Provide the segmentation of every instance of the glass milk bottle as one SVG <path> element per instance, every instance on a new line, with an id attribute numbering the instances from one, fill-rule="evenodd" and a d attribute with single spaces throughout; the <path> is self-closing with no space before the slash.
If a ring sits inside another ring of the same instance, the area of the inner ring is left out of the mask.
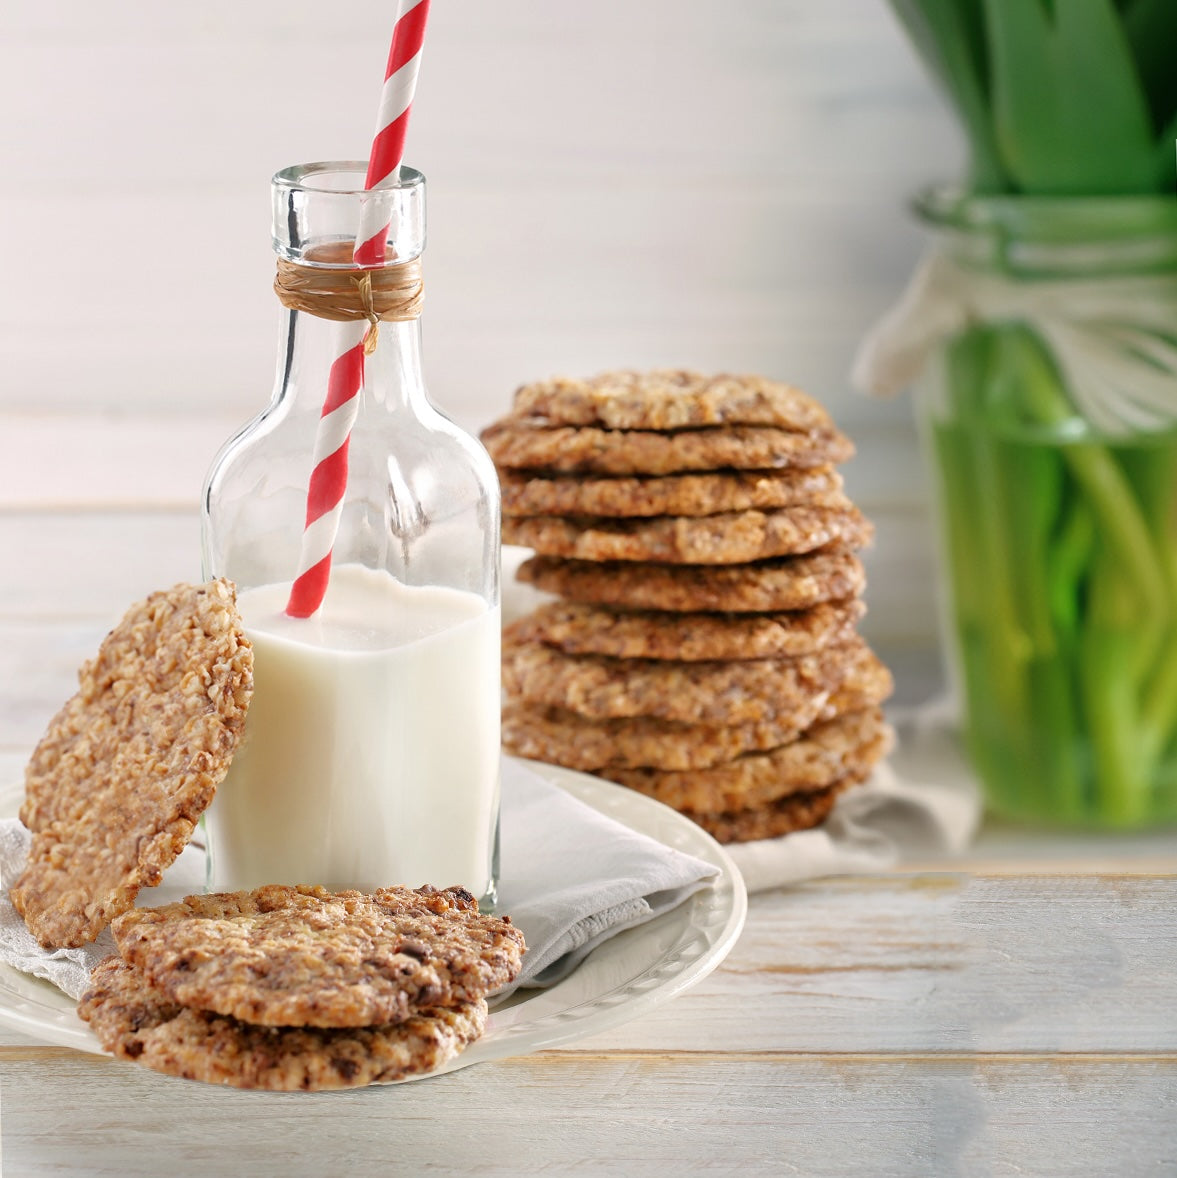
<path id="1" fill-rule="evenodd" d="M 420 257 L 425 241 L 424 176 L 404 167 L 396 185 L 364 194 L 365 164 L 345 162 L 291 166 L 273 179 L 273 244 L 279 260 L 275 290 L 283 306 L 275 390 L 268 408 L 224 447 L 211 468 L 203 495 L 203 572 L 232 579 L 255 655 L 255 690 L 241 747 L 207 815 L 210 886 L 221 891 L 281 882 L 370 889 L 391 885 L 460 885 L 493 904 L 497 874 L 499 783 L 499 491 L 493 467 L 483 448 L 430 405 L 422 376 Z M 364 269 L 351 259 L 364 202 L 364 224 L 388 224 L 384 264 Z M 362 389 L 344 404 L 349 379 Z"/>

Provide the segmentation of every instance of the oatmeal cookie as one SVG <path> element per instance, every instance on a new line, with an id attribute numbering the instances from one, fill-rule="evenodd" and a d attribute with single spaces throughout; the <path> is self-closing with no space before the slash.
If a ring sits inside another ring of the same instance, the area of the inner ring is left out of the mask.
<path id="1" fill-rule="evenodd" d="M 817 402 L 792 386 L 753 375 L 705 375 L 685 370 L 664 369 L 651 371 L 615 371 L 582 380 L 561 377 L 523 385 L 515 394 L 512 411 L 517 415 L 542 417 L 554 423 L 572 425 L 600 425 L 612 429 L 664 430 L 726 424 L 764 424 L 796 430 L 826 429 L 832 426 L 828 414 Z"/>
<path id="2" fill-rule="evenodd" d="M 592 720 L 564 709 L 519 703 L 505 705 L 502 717 L 502 736 L 504 748 L 516 755 L 593 773 L 608 767 L 677 770 L 704 768 L 729 761 L 747 752 L 774 748 L 792 740 L 824 714 L 829 702 L 819 694 L 788 715 L 752 724 L 725 726 L 679 723 L 650 717 Z"/>
<path id="3" fill-rule="evenodd" d="M 855 775 L 849 776 L 824 789 L 787 795 L 765 805 L 728 811 L 681 811 L 722 843 L 744 842 L 778 837 L 819 826 L 828 818 L 841 794 L 864 779 Z"/>
<path id="4" fill-rule="evenodd" d="M 516 977 L 524 948 L 523 936 L 507 919 L 480 914 L 475 899 L 463 889 L 385 888 L 368 895 L 353 891 L 331 893 L 319 886 L 267 886 L 254 891 L 189 897 L 180 903 L 126 913 L 112 927 L 121 955 L 170 1001 L 267 1026 L 361 1027 L 403 1021 L 420 1008 L 477 1001 Z"/>
<path id="5" fill-rule="evenodd" d="M 849 440 L 835 429 L 792 431 L 766 426 L 729 426 L 672 432 L 612 431 L 591 427 L 548 427 L 542 418 L 507 418 L 486 428 L 480 437 L 497 467 L 567 473 L 663 475 L 689 471 L 750 470 L 823 467 L 849 460 L 855 451 Z"/>
<path id="6" fill-rule="evenodd" d="M 793 506 L 844 507 L 848 501 L 842 491 L 843 479 L 832 467 L 770 471 L 733 471 L 655 476 L 547 476 L 504 469 L 500 471 L 504 515 L 595 515 L 617 518 L 661 516 L 703 516 L 732 511 L 767 510 Z"/>
<path id="7" fill-rule="evenodd" d="M 838 543 L 850 548 L 864 547 L 872 535 L 871 526 L 856 508 L 850 505 L 840 508 L 798 507 L 767 512 L 754 510 L 701 517 L 667 517 L 621 520 L 593 517 L 546 516 L 503 518 L 502 541 L 530 548 L 543 555 L 594 561 L 640 561 L 677 564 L 718 565 L 740 564 L 785 555 L 804 554 Z"/>
<path id="8" fill-rule="evenodd" d="M 91 942 L 111 919 L 130 908 L 140 888 L 154 885 L 183 849 L 226 772 L 241 735 L 252 690 L 252 650 L 244 634 L 232 584 L 220 579 L 201 586 L 178 585 L 133 607 L 103 642 L 96 657 L 79 670 L 79 690 L 51 722 L 26 769 L 26 797 L 19 817 L 34 835 L 28 865 L 10 889 L 12 902 L 43 947 L 75 947 Z"/>
<path id="9" fill-rule="evenodd" d="M 733 566 L 671 566 L 633 562 L 597 562 L 538 556 L 527 559 L 517 570 L 517 580 L 575 602 L 675 611 L 773 612 L 803 610 L 820 603 L 859 597 L 866 581 L 861 563 L 851 551 L 839 547 L 816 553 Z"/>
<path id="10" fill-rule="evenodd" d="M 504 748 L 517 755 L 590 772 L 604 771 L 607 767 L 676 770 L 708 768 L 732 761 L 745 753 L 771 750 L 794 740 L 813 725 L 879 705 L 891 694 L 891 676 L 873 653 L 862 644 L 841 685 L 827 695 L 821 692 L 798 704 L 787 713 L 749 724 L 729 726 L 678 722 L 644 716 L 621 718 L 591 719 L 559 707 L 509 702 L 502 711 L 502 733 Z"/>
<path id="11" fill-rule="evenodd" d="M 113 955 L 95 967 L 90 988 L 79 1003 L 78 1015 L 89 1023 L 105 1051 L 167 1075 L 236 1087 L 277 1091 L 315 1091 L 356 1087 L 377 1082 L 389 1082 L 436 1070 L 482 1034 L 488 1013 L 482 999 L 446 1008 L 422 1008 L 397 1024 L 349 1028 L 280 1027 L 259 1026 L 211 1012 L 180 1006 L 152 988 L 137 970 Z"/>
<path id="12" fill-rule="evenodd" d="M 623 658 L 644 658 L 688 661 L 798 657 L 848 640 L 866 609 L 859 599 L 821 603 L 807 610 L 756 614 L 720 613 L 679 613 L 661 610 L 632 610 L 562 601 L 547 603 L 512 623 L 504 632 L 506 642 L 541 642 L 569 654 L 597 654 Z"/>
<path id="13" fill-rule="evenodd" d="M 894 681 L 889 669 L 863 641 L 855 655 L 848 660 L 844 674 L 838 686 L 832 694 L 828 711 L 824 718 L 881 704 L 891 696 L 894 688 Z"/>
<path id="14" fill-rule="evenodd" d="M 877 708 L 846 714 L 817 725 L 792 742 L 766 752 L 749 753 L 713 768 L 684 771 L 603 767 L 599 774 L 678 809 L 695 813 L 742 810 L 765 805 L 787 795 L 822 789 L 853 774 L 865 775 L 890 749 L 894 736 Z"/>
<path id="15" fill-rule="evenodd" d="M 798 710 L 818 700 L 819 708 L 843 680 L 863 644 L 859 637 L 842 646 L 832 647 L 796 659 L 689 662 L 611 658 L 607 656 L 569 656 L 540 644 L 503 644 L 502 683 L 510 699 L 562 708 L 593 719 L 646 716 L 683 723 L 701 723 L 723 726 L 786 721 Z"/>

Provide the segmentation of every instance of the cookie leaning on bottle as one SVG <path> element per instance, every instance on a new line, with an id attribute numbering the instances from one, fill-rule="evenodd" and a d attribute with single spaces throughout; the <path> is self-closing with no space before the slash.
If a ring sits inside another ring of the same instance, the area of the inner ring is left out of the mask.
<path id="1" fill-rule="evenodd" d="M 158 885 L 165 869 L 181 854 L 226 772 L 241 738 L 252 691 L 253 654 L 237 609 L 233 584 L 218 579 L 202 586 L 180 584 L 131 607 L 102 643 L 96 656 L 79 669 L 79 690 L 51 721 L 26 770 L 26 795 L 19 816 L 33 836 L 27 866 L 10 888 L 11 901 L 43 948 L 78 947 L 92 942 L 113 918 L 132 907 L 140 888 Z"/>

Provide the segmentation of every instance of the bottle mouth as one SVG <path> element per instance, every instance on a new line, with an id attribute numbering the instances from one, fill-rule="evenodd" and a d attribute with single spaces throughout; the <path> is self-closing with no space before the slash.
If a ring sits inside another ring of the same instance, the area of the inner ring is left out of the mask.
<path id="1" fill-rule="evenodd" d="M 272 178 L 272 242 L 276 253 L 284 260 L 308 266 L 335 269 L 355 269 L 349 246 L 357 240 L 366 241 L 387 225 L 385 260 L 367 266 L 403 264 L 420 256 L 425 247 L 425 177 L 418 170 L 402 165 L 397 174 L 369 191 L 363 187 L 368 164 L 363 161 L 323 161 L 295 165 L 278 171 Z"/>
<path id="2" fill-rule="evenodd" d="M 321 161 L 290 166 L 275 173 L 271 181 L 275 190 L 303 190 L 309 192 L 362 198 L 365 194 L 366 161 Z M 416 169 L 402 164 L 395 178 L 391 176 L 379 186 L 379 190 L 407 190 L 425 185 L 425 176 Z"/>

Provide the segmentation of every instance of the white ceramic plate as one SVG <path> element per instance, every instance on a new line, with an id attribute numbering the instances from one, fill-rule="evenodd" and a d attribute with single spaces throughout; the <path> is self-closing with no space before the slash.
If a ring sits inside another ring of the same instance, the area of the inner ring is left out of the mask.
<path id="1" fill-rule="evenodd" d="M 484 1036 L 439 1072 L 564 1044 L 637 1018 L 701 980 L 718 965 L 734 945 L 746 917 L 746 894 L 742 879 L 727 853 L 706 832 L 670 808 L 615 784 L 555 766 L 527 762 L 532 769 L 592 807 L 639 832 L 715 865 L 719 873 L 716 880 L 677 908 L 644 925 L 618 934 L 591 953 L 573 974 L 548 990 L 522 990 L 491 1013 Z M 96 1038 L 76 1015 L 73 1000 L 50 984 L 0 964 L 0 1023 L 44 1042 L 102 1054 Z M 0 794 L 0 815 L 14 815 L 20 799 L 17 791 Z"/>

